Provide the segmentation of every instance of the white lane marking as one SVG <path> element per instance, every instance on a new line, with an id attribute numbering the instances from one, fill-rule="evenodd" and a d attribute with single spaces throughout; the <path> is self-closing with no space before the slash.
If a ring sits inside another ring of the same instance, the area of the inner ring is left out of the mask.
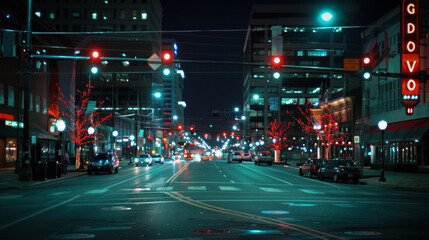
<path id="1" fill-rule="evenodd" d="M 187 189 L 190 190 L 207 190 L 206 186 L 188 186 Z"/>
<path id="2" fill-rule="evenodd" d="M 224 175 L 222 175 L 226 178 L 228 176 Z"/>
<path id="3" fill-rule="evenodd" d="M 118 182 L 107 187 L 104 189 L 109 189 L 113 187 L 121 184 L 132 180 L 140 177 L 154 171 L 158 171 L 167 166 L 169 166 L 172 164 L 163 164 L 163 165 L 155 169 L 152 169 L 142 173 L 135 176 L 122 181 Z"/>
<path id="4" fill-rule="evenodd" d="M 170 186 L 168 187 L 158 187 L 157 186 L 156 191 L 170 191 L 174 188 Z"/>
<path id="5" fill-rule="evenodd" d="M 280 189 L 272 188 L 271 188 L 260 187 L 258 188 L 266 192 L 285 192 L 281 190 Z"/>
<path id="6" fill-rule="evenodd" d="M 316 180 L 318 179 L 308 178 L 302 178 L 304 177 L 297 175 L 299 174 L 293 174 L 286 172 L 281 171 L 273 168 L 270 168 L 271 171 L 275 171 L 281 173 L 293 176 L 297 178 L 306 179 L 310 181 L 316 181 L 322 184 L 323 184 L 339 189 L 341 188 L 340 185 L 336 184 L 332 184 L 327 182 L 321 181 Z"/>
<path id="7" fill-rule="evenodd" d="M 219 189 L 225 191 L 242 191 L 242 189 L 240 188 L 229 186 L 219 186 Z"/>
<path id="8" fill-rule="evenodd" d="M 231 183 L 237 183 L 233 180 L 230 180 Z"/>
<path id="9" fill-rule="evenodd" d="M 72 193 L 69 191 L 65 191 L 67 192 L 55 192 L 50 194 L 50 195 L 55 196 L 61 195 L 69 193 Z"/>
<path id="10" fill-rule="evenodd" d="M 24 195 L 6 195 L 4 196 L 0 196 L 0 199 L 14 199 L 22 197 Z"/>
<path id="11" fill-rule="evenodd" d="M 21 222 L 31 218 L 45 212 L 57 207 L 61 206 L 76 199 L 77 198 L 81 196 L 79 195 L 76 196 L 63 202 L 62 202 L 49 207 L 36 212 L 24 217 L 14 221 L 2 226 L 0 226 L 0 230 L 2 230 L 6 228 Z"/>
<path id="12" fill-rule="evenodd" d="M 268 177 L 274 179 L 283 183 L 285 183 L 289 185 L 295 185 L 291 183 L 278 178 L 272 176 L 261 172 L 255 170 L 250 168 L 251 167 L 248 167 L 244 165 L 242 166 L 252 171 L 257 173 Z"/>
<path id="13" fill-rule="evenodd" d="M 300 191 L 311 194 L 325 194 L 325 193 L 309 189 L 299 189 Z"/>
<path id="14" fill-rule="evenodd" d="M 93 189 L 95 190 L 91 190 L 84 192 L 87 194 L 98 194 L 107 192 L 109 189 Z"/>
<path id="15" fill-rule="evenodd" d="M 354 204 L 340 203 L 336 203 L 338 204 L 333 204 L 334 206 L 346 208 L 354 208 L 358 207 Z"/>

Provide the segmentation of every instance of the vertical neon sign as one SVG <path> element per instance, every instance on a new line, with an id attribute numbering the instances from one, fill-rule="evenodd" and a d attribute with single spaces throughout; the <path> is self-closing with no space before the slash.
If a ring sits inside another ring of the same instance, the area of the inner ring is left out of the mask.
<path id="1" fill-rule="evenodd" d="M 402 5 L 402 50 L 401 73 L 409 75 L 416 75 L 416 78 L 402 78 L 402 100 L 406 108 L 407 115 L 413 114 L 413 107 L 418 103 L 420 99 L 419 95 L 420 91 L 419 69 L 420 65 L 419 58 L 419 28 L 418 5 L 418 0 L 403 0 Z"/>

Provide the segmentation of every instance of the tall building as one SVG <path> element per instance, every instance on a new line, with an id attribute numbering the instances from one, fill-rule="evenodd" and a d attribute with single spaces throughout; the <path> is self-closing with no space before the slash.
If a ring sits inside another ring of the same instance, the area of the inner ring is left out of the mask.
<path id="1" fill-rule="evenodd" d="M 251 63 L 245 70 L 244 80 L 243 107 L 244 111 L 247 116 L 245 124 L 245 136 L 253 143 L 262 143 L 261 139 L 265 139 L 264 143 L 268 143 L 266 130 L 274 119 L 282 121 L 291 121 L 288 112 L 293 114 L 299 106 L 303 106 L 307 101 L 313 104 L 316 109 L 319 105 L 319 100 L 327 91 L 331 94 L 340 93 L 344 90 L 346 75 L 341 71 L 335 71 L 343 68 L 343 60 L 348 48 L 346 34 L 340 26 L 344 25 L 344 19 L 338 17 L 332 21 L 323 22 L 320 17 L 322 6 L 315 4 L 287 4 L 281 5 L 256 4 L 252 6 L 249 25 L 244 47 L 244 61 Z M 301 131 L 299 126 L 295 126 L 294 131 L 290 137 L 291 145 L 288 158 L 302 158 L 302 151 L 308 151 L 309 141 L 308 136 Z M 332 14 L 341 12 L 345 16 L 352 16 L 357 10 L 356 6 L 350 5 L 336 5 Z M 271 56 L 283 55 L 283 67 L 279 69 L 273 69 L 270 62 Z M 274 77 L 275 72 L 280 74 Z"/>
<path id="2" fill-rule="evenodd" d="M 112 113 L 114 117 L 108 122 L 99 127 L 97 131 L 103 133 L 105 137 L 98 140 L 94 147 L 98 151 L 110 151 L 114 149 L 121 157 L 131 157 L 139 152 L 156 150 L 156 141 L 147 142 L 147 139 L 152 139 L 162 138 L 162 121 L 156 120 L 163 117 L 163 113 L 158 106 L 162 105 L 157 98 L 153 97 L 155 92 L 162 88 L 162 80 L 159 72 L 153 70 L 147 63 L 147 59 L 155 53 L 159 55 L 161 48 L 162 7 L 160 0 L 114 0 L 110 1 L 90 0 L 34 0 L 34 7 L 35 17 L 43 19 L 49 23 L 57 30 L 57 34 L 62 35 L 73 41 L 76 57 L 87 57 L 92 50 L 98 49 L 102 58 L 98 74 L 91 74 L 89 70 L 89 61 L 80 60 L 76 61 L 76 79 L 77 89 L 82 88 L 89 80 L 94 87 L 91 93 L 92 100 L 105 102 L 101 110 L 104 115 Z M 113 139 L 112 134 L 114 130 L 118 130 L 118 136 Z"/>
<path id="3" fill-rule="evenodd" d="M 429 70 L 429 63 L 426 59 L 429 53 L 429 43 L 427 23 L 429 19 L 426 13 L 429 5 L 423 1 L 410 1 L 415 4 L 408 13 L 406 9 L 399 6 L 378 19 L 363 31 L 365 55 L 370 56 L 372 63 L 372 77 L 364 83 L 364 104 L 363 113 L 366 120 L 363 130 L 366 132 L 362 135 L 364 143 L 366 164 L 372 166 L 379 167 L 383 160 L 385 168 L 406 170 L 429 167 L 429 151 L 428 147 L 429 137 L 429 88 L 427 78 Z M 411 77 L 404 78 L 404 67 L 410 66 L 410 74 L 417 74 L 415 78 L 420 83 L 420 87 L 416 89 L 419 103 L 414 107 L 412 115 L 407 115 L 404 103 L 407 98 L 403 90 L 408 86 L 402 81 L 408 81 Z M 410 43 L 410 39 L 403 36 L 417 32 L 415 44 L 416 48 L 413 52 L 417 57 L 417 63 L 410 59 L 406 43 Z M 385 153 L 383 159 L 381 133 L 377 125 L 380 120 L 384 120 L 388 123 L 384 136 Z M 419 16 L 413 21 L 403 21 L 402 14 L 410 14 Z M 385 26 L 384 28 L 372 27 L 374 26 Z M 415 31 L 411 28 L 406 28 L 413 25 Z M 420 6 L 414 3 L 420 2 Z"/>

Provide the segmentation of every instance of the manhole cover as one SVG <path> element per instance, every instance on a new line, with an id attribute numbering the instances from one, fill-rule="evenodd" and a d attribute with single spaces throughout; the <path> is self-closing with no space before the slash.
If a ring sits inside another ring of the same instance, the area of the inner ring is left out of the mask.
<path id="1" fill-rule="evenodd" d="M 91 234 L 64 234 L 62 235 L 58 235 L 53 238 L 56 239 L 60 239 L 58 240 L 65 239 L 90 239 L 95 237 L 95 235 Z"/>

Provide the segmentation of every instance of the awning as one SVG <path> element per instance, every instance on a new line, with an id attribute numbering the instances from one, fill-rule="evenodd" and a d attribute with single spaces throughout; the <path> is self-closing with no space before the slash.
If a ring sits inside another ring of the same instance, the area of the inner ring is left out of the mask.
<path id="1" fill-rule="evenodd" d="M 405 142 L 414 141 L 420 141 L 429 130 L 429 117 L 424 119 L 419 119 L 389 124 L 385 132 L 384 137 L 385 141 Z M 381 142 L 381 132 L 378 128 L 378 126 L 371 126 L 370 136 L 368 142 Z"/>
<path id="2" fill-rule="evenodd" d="M 37 139 L 56 140 L 58 139 L 52 135 L 47 131 L 38 126 L 33 124 L 33 125 L 30 130 L 30 135 L 32 136 L 36 136 Z"/>

